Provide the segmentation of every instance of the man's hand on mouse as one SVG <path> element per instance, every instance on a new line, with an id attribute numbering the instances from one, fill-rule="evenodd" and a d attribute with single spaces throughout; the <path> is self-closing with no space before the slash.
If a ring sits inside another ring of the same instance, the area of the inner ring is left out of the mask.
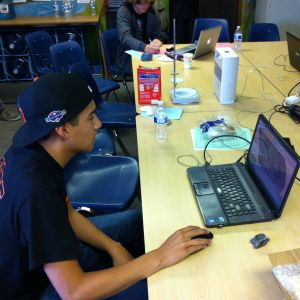
<path id="1" fill-rule="evenodd" d="M 158 253 L 161 265 L 162 268 L 166 268 L 179 262 L 191 254 L 201 250 L 211 244 L 211 239 L 204 239 L 200 238 L 192 239 L 193 236 L 204 234 L 208 234 L 210 232 L 205 229 L 200 228 L 196 226 L 189 226 L 176 231 L 173 235 L 172 235 L 157 249 L 153 251 Z"/>

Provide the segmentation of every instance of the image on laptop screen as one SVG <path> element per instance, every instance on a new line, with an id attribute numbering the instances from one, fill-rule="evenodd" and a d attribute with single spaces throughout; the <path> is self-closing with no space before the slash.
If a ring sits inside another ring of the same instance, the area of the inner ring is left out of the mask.
<path id="1" fill-rule="evenodd" d="M 290 189 L 294 181 L 293 179 L 298 168 L 298 158 L 286 144 L 283 139 L 272 130 L 270 129 L 269 125 L 260 118 L 260 119 L 257 125 L 256 132 L 251 145 L 247 159 L 247 165 L 248 169 L 256 183 L 260 188 L 266 198 L 269 205 L 274 211 L 275 217 L 279 217 L 281 214 Z"/>

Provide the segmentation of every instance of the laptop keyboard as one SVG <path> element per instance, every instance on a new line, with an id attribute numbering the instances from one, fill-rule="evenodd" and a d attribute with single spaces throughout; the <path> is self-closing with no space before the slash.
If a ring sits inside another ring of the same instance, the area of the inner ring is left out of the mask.
<path id="1" fill-rule="evenodd" d="M 254 206 L 241 182 L 236 173 L 234 168 L 208 168 L 207 170 L 212 179 L 215 184 L 221 204 L 227 217 L 231 217 L 247 215 L 256 214 L 257 212 Z"/>
<path id="2" fill-rule="evenodd" d="M 176 49 L 176 54 L 182 54 L 196 49 L 196 47 L 193 43 L 192 45 L 189 45 L 184 47 L 177 50 Z"/>

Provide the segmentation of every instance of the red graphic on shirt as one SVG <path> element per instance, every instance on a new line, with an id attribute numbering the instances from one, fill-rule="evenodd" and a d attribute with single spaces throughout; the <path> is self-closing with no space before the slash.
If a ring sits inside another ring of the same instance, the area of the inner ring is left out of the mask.
<path id="1" fill-rule="evenodd" d="M 19 110 L 20 112 L 22 117 L 25 124 L 27 123 L 27 121 L 24 114 L 22 109 L 20 105 Z"/>
<path id="2" fill-rule="evenodd" d="M 4 167 L 6 166 L 6 162 L 4 157 L 3 156 L 0 160 L 0 199 L 2 199 L 5 193 L 4 184 Z"/>

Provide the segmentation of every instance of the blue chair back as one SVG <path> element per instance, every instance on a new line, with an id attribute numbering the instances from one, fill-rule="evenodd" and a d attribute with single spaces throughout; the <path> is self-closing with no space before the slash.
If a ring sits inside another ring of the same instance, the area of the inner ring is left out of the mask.
<path id="1" fill-rule="evenodd" d="M 53 66 L 54 72 L 73 73 L 79 73 L 81 76 L 88 84 L 91 87 L 96 104 L 100 106 L 104 102 L 100 94 L 96 83 L 91 72 L 88 62 L 86 58 L 82 49 L 78 43 L 74 41 L 69 41 L 56 44 L 51 46 L 49 50 Z"/>
<path id="2" fill-rule="evenodd" d="M 114 28 L 112 29 L 107 29 L 106 31 L 102 32 L 102 42 L 104 53 L 107 68 L 112 75 L 119 73 L 115 65 L 116 55 L 116 51 L 118 47 L 119 40 L 118 39 L 118 30 Z"/>
<path id="3" fill-rule="evenodd" d="M 248 34 L 248 41 L 254 42 L 261 41 L 280 41 L 280 37 L 278 28 L 276 24 L 272 23 L 255 23 L 250 26 Z"/>
<path id="4" fill-rule="evenodd" d="M 97 132 L 94 144 L 92 151 L 89 152 L 88 155 L 98 156 L 105 155 L 115 155 L 116 151 L 115 145 L 113 140 L 110 134 L 107 129 L 103 128 L 102 128 L 97 131 Z"/>
<path id="5" fill-rule="evenodd" d="M 77 154 L 69 163 L 66 167 L 64 172 L 66 184 L 67 192 L 69 196 L 71 204 L 75 207 L 87 206 L 98 212 L 104 212 L 104 213 L 120 211 L 127 209 L 135 199 L 139 181 L 139 171 L 137 161 L 131 157 L 111 156 L 95 156 L 84 154 Z"/>
<path id="6" fill-rule="evenodd" d="M 25 38 L 29 50 L 29 54 L 31 59 L 34 70 L 37 75 L 41 75 L 52 72 L 52 65 L 49 53 L 49 49 L 55 42 L 51 35 L 45 31 L 36 31 L 26 35 Z"/>
<path id="7" fill-rule="evenodd" d="M 230 36 L 229 32 L 228 23 L 226 19 L 214 18 L 198 18 L 195 20 L 192 38 L 192 43 L 199 39 L 200 32 L 204 29 L 206 29 L 218 26 L 222 26 L 221 32 L 219 37 L 218 42 L 230 42 Z"/>

